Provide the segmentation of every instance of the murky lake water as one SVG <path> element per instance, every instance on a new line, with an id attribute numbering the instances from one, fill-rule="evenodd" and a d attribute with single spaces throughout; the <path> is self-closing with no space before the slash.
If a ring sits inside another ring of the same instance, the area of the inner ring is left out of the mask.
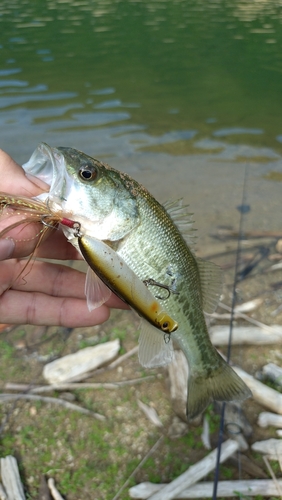
<path id="1" fill-rule="evenodd" d="M 242 202 L 242 188 L 246 164 L 248 168 L 247 196 L 251 208 L 246 224 L 263 229 L 279 228 L 281 204 L 279 175 L 274 178 L 272 172 L 282 172 L 282 95 L 281 2 L 267 0 L 235 1 L 227 0 L 103 0 L 59 1 L 3 0 L 0 7 L 0 104 L 1 146 L 21 162 L 26 161 L 39 142 L 76 147 L 130 173 L 145 184 L 160 200 L 183 197 L 191 206 L 201 237 L 220 224 L 236 224 L 239 215 L 236 206 Z"/>

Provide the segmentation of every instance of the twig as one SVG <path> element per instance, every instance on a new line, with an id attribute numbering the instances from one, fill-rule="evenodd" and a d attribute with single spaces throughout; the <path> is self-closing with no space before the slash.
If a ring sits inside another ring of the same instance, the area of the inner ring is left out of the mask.
<path id="1" fill-rule="evenodd" d="M 162 435 L 153 446 L 145 456 L 134 470 L 130 475 L 126 481 L 114 497 L 113 500 L 117 500 L 122 492 L 128 485 L 131 479 L 147 460 L 156 450 L 163 440 L 164 436 Z"/>
<path id="2" fill-rule="evenodd" d="M 84 408 L 79 407 L 79 406 L 74 404 L 58 398 L 46 397 L 30 394 L 0 394 L 0 405 L 8 401 L 20 399 L 32 400 L 41 401 L 47 403 L 52 403 L 60 405 L 68 409 L 72 410 L 77 411 L 84 414 L 89 415 L 101 421 L 105 421 L 106 417 L 100 414 L 96 413 Z"/>
<path id="3" fill-rule="evenodd" d="M 272 467 L 271 467 L 267 457 L 265 456 L 263 456 L 263 459 L 270 474 L 277 488 L 278 493 L 279 491 L 280 498 L 281 500 L 282 492 L 279 482 L 278 484 L 278 482 L 273 470 Z"/>
<path id="4" fill-rule="evenodd" d="M 138 345 L 136 346 L 126 353 L 124 355 L 120 356 L 106 367 L 99 368 L 89 375 L 90 376 L 98 375 L 107 371 L 111 370 L 115 368 L 125 360 L 132 356 L 138 352 L 139 347 Z"/>
<path id="5" fill-rule="evenodd" d="M 49 478 L 48 481 L 48 486 L 54 499 L 55 500 L 64 500 L 62 496 L 60 494 L 55 485 L 54 479 L 53 478 Z"/>
<path id="6" fill-rule="evenodd" d="M 138 345 L 136 346 L 126 353 L 119 357 L 114 361 L 108 365 L 107 369 L 113 369 L 127 359 L 138 352 L 139 347 Z"/>
<path id="7" fill-rule="evenodd" d="M 241 318 L 246 320 L 251 323 L 264 329 L 272 333 L 276 333 L 277 332 L 276 329 L 263 323 L 252 318 L 243 313 L 239 312 L 237 312 L 236 315 Z M 232 311 L 231 307 L 230 307 L 226 305 L 219 301 L 218 306 L 230 312 Z"/>
<path id="8" fill-rule="evenodd" d="M 28 391 L 28 393 L 41 393 L 55 391 L 67 390 L 88 389 L 117 389 L 123 387 L 127 385 L 131 385 L 141 383 L 146 380 L 150 380 L 155 379 L 155 375 L 150 375 L 145 377 L 117 382 L 109 383 L 69 383 L 57 384 L 41 386 L 34 386 L 26 384 L 19 384 L 9 383 L 5 384 L 5 389 L 7 390 Z"/>

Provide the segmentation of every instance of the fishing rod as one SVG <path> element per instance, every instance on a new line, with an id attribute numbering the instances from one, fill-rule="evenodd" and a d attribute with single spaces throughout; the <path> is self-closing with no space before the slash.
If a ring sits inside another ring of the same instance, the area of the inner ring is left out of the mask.
<path id="1" fill-rule="evenodd" d="M 234 311 L 237 299 L 237 287 L 238 283 L 242 278 L 240 279 L 239 269 L 241 253 L 241 242 L 243 238 L 243 228 L 244 216 L 249 212 L 250 208 L 246 201 L 246 192 L 248 172 L 248 165 L 246 162 L 244 169 L 242 193 L 242 203 L 237 208 L 240 213 L 239 226 L 236 255 L 235 264 L 234 278 L 232 292 L 231 314 L 230 321 L 230 326 L 226 360 L 228 364 L 231 358 L 232 340 L 234 317 Z M 222 404 L 219 431 L 216 465 L 214 479 L 214 483 L 212 500 L 217 500 L 217 490 L 219 479 L 221 448 L 223 440 L 226 402 Z M 239 475 L 241 475 L 240 461 L 239 463 Z"/>

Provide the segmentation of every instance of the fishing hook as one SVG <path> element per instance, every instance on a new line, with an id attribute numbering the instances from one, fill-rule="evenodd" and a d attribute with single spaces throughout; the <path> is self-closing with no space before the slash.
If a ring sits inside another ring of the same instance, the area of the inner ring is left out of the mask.
<path id="1" fill-rule="evenodd" d="M 45 226 L 52 229 L 57 229 L 57 227 L 56 227 L 50 223 L 46 222 L 45 218 L 50 218 L 50 215 L 48 214 L 44 214 L 46 215 L 42 215 L 40 219 L 40 222 Z"/>
<path id="2" fill-rule="evenodd" d="M 147 286 L 151 285 L 152 286 L 156 286 L 166 290 L 168 293 L 167 297 L 155 296 L 157 299 L 162 300 L 166 300 L 170 297 L 171 293 L 179 294 L 177 293 L 179 292 L 175 292 L 172 288 L 171 286 L 165 285 L 158 282 L 151 278 L 143 281 L 143 283 Z"/>

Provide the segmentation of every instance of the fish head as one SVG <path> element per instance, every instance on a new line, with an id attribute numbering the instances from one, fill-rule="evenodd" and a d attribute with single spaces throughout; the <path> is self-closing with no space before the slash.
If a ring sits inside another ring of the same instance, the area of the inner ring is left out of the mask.
<path id="1" fill-rule="evenodd" d="M 124 175 L 100 161 L 72 148 L 66 147 L 53 148 L 42 142 L 38 147 L 27 164 L 23 166 L 26 172 L 36 176 L 50 185 L 49 193 L 43 195 L 51 211 L 60 213 L 64 216 L 80 223 L 82 233 L 103 240 L 115 241 L 121 239 L 140 223 L 136 196 L 128 186 L 128 178 Z M 72 236 L 70 230 L 64 228 L 67 238 Z"/>

